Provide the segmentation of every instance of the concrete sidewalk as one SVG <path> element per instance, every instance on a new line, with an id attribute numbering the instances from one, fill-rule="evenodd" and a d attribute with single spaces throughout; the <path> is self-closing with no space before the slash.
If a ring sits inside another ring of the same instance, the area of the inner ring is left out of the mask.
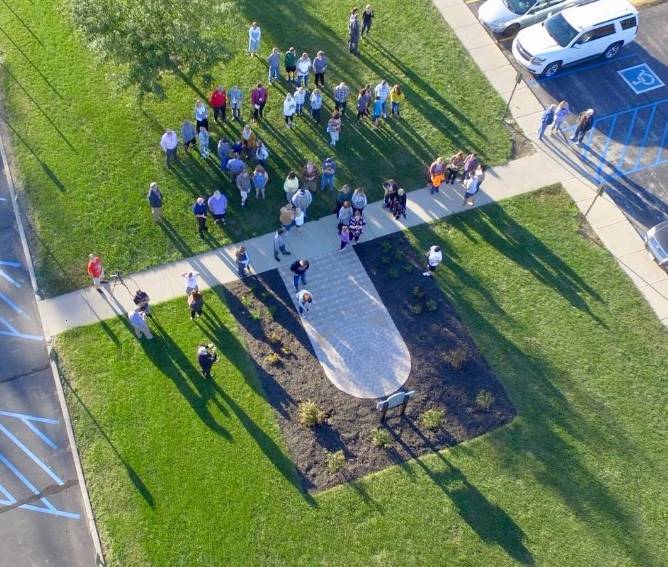
<path id="1" fill-rule="evenodd" d="M 537 128 L 544 107 L 523 80 L 518 85 L 512 98 L 509 111 L 524 135 L 535 144 L 546 168 L 560 167 L 567 172 L 563 185 L 583 213 L 594 203 L 587 219 L 601 241 L 638 288 L 664 325 L 668 327 L 668 274 L 653 261 L 646 251 L 642 239 L 622 212 L 607 195 L 595 200 L 597 188 L 589 171 L 584 167 L 579 156 L 580 149 L 557 137 L 545 136 L 544 141 L 537 140 Z M 483 73 L 505 101 L 510 99 L 517 76 L 515 69 L 463 0 L 433 0 L 436 6 Z"/>
<path id="2" fill-rule="evenodd" d="M 124 277 L 129 290 L 119 283 L 112 283 L 102 295 L 91 287 L 39 302 L 40 314 L 48 336 L 53 336 L 75 327 L 94 323 L 124 314 L 133 307 L 132 295 L 137 288 L 147 291 L 154 303 L 162 302 L 181 296 L 185 297 L 185 283 L 180 274 L 190 270 L 198 271 L 204 288 L 227 283 L 238 279 L 234 255 L 241 244 L 246 245 L 254 272 L 263 272 L 281 266 L 273 257 L 273 232 L 246 241 L 227 246 L 190 258 L 164 265 Z M 469 208 L 463 205 L 463 187 L 459 183 L 444 187 L 439 195 L 431 196 L 427 188 L 408 192 L 408 212 L 406 220 L 396 221 L 382 206 L 382 201 L 369 204 L 365 210 L 366 226 L 361 242 L 381 237 L 416 225 L 446 217 Z M 478 195 L 476 206 L 518 195 L 553 183 L 574 181 L 571 173 L 540 152 L 487 171 L 485 183 Z M 314 259 L 337 249 L 339 245 L 335 216 L 331 215 L 305 224 L 302 233 L 292 230 L 288 238 L 288 246 L 294 257 Z"/>

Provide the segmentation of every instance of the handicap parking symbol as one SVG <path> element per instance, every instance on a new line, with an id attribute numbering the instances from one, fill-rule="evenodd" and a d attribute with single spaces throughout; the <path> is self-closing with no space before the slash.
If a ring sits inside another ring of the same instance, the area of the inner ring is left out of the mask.
<path id="1" fill-rule="evenodd" d="M 665 86 L 664 84 L 648 65 L 644 63 L 623 69 L 617 71 L 630 88 L 637 94 L 642 94 L 655 89 Z"/>

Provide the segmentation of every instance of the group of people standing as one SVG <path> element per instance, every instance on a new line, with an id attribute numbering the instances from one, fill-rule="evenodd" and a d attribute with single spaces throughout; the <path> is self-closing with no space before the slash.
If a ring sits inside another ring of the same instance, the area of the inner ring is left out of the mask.
<path id="1" fill-rule="evenodd" d="M 456 151 L 447 162 L 443 157 L 439 156 L 429 167 L 430 192 L 434 194 L 438 193 L 442 184 L 454 184 L 457 179 L 460 179 L 465 189 L 464 204 L 473 206 L 475 201 L 476 196 L 481 187 L 485 177 L 486 166 L 479 161 L 478 157 L 474 152 L 467 155 L 462 151 Z"/>
<path id="2" fill-rule="evenodd" d="M 556 104 L 550 104 L 543 112 L 540 118 L 537 134 L 540 141 L 542 140 L 549 126 L 551 126 L 550 133 L 553 136 L 559 132 L 562 132 L 562 127 L 571 111 L 568 103 L 565 99 Z M 589 108 L 579 113 L 576 123 L 575 129 L 569 141 L 574 142 L 578 145 L 581 145 L 585 136 L 591 129 L 594 123 L 594 108 Z"/>

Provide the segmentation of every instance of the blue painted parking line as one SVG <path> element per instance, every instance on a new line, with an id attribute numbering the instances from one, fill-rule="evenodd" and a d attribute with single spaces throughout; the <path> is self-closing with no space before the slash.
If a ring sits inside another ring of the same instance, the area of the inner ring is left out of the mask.
<path id="1" fill-rule="evenodd" d="M 550 77 L 542 77 L 535 80 L 540 83 L 551 80 L 559 79 L 563 77 L 589 70 L 613 63 L 628 59 L 632 57 L 640 57 L 636 54 L 633 53 L 610 60 L 603 61 L 595 64 L 579 66 L 556 74 Z"/>
<path id="2" fill-rule="evenodd" d="M 609 129 L 606 143 L 605 144 L 598 167 L 596 171 L 596 176 L 599 177 L 604 163 L 605 156 L 607 155 L 617 121 L 618 116 L 613 116 Z"/>
<path id="3" fill-rule="evenodd" d="M 636 95 L 642 94 L 655 89 L 665 86 L 661 80 L 645 62 L 634 66 L 619 70 L 617 72 Z"/>
<path id="4" fill-rule="evenodd" d="M 49 437 L 36 427 L 33 422 L 49 424 L 58 424 L 58 420 L 16 413 L 14 412 L 0 411 L 0 416 L 15 418 L 21 421 L 25 425 L 38 437 L 47 445 L 53 449 L 57 449 L 58 447 L 56 443 L 52 441 Z"/>
<path id="5" fill-rule="evenodd" d="M 640 148 L 634 167 L 635 170 L 639 165 L 647 143 L 656 112 L 656 105 L 651 110 L 650 116 L 647 122 L 639 148 Z"/>
<path id="6" fill-rule="evenodd" d="M 633 129 L 634 128 L 638 113 L 638 109 L 634 109 L 633 113 L 627 133 L 627 134 L 624 140 L 624 147 L 621 154 L 619 159 L 615 166 L 618 169 L 623 164 L 630 142 Z"/>
<path id="7" fill-rule="evenodd" d="M 656 161 L 655 161 L 654 165 L 659 165 L 663 152 L 665 149 L 666 143 L 668 140 L 668 121 L 667 119 L 657 153 Z"/>

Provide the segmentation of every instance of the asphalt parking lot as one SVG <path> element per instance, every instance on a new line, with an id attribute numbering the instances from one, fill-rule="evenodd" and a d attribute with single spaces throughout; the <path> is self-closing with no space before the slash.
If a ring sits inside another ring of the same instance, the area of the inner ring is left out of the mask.
<path id="1" fill-rule="evenodd" d="M 608 192 L 640 231 L 668 218 L 668 69 L 664 63 L 668 61 L 668 45 L 665 40 L 668 27 L 668 2 L 660 5 L 639 10 L 639 32 L 635 42 L 624 47 L 616 58 L 610 61 L 595 59 L 564 69 L 553 77 L 544 79 L 535 77 L 515 62 L 510 50 L 512 38 L 499 40 L 499 44 L 510 61 L 522 75 L 531 89 L 545 106 L 566 99 L 573 112 L 577 113 L 590 107 L 596 111 L 594 126 L 581 149 L 573 146 L 562 137 L 546 137 L 546 143 L 551 145 L 552 149 L 599 183 L 605 184 Z M 475 15 L 481 2 L 473 2 L 469 5 Z M 575 121 L 575 113 L 569 122 Z"/>

